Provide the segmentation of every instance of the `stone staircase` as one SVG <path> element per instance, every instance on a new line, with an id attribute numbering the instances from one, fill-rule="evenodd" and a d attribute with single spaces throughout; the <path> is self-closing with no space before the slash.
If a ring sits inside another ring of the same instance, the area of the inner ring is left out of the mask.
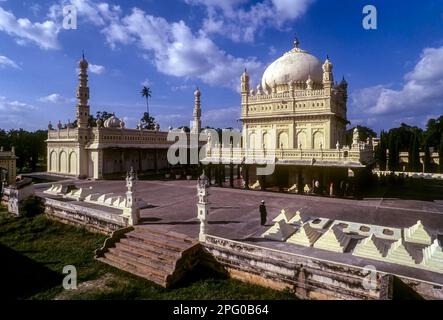
<path id="1" fill-rule="evenodd" d="M 164 230 L 155 227 L 139 226 L 135 226 L 133 230 L 123 234 L 120 234 L 106 245 L 100 251 L 96 251 L 96 259 L 107 264 L 151 281 L 166 288 L 169 287 L 181 279 L 185 274 L 197 265 L 201 252 L 201 248 L 197 240 L 182 234 Z"/>

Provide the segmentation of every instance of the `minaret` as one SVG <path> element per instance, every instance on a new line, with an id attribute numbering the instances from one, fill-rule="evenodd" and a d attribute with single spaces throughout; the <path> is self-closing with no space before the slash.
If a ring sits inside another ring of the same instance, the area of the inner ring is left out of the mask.
<path id="1" fill-rule="evenodd" d="M 334 79 L 333 78 L 333 66 L 329 58 L 329 56 L 328 55 L 322 67 L 323 69 L 323 81 L 324 89 L 326 90 L 330 90 L 332 87 Z"/>
<path id="2" fill-rule="evenodd" d="M 79 68 L 79 82 L 77 90 L 77 98 L 78 102 L 77 107 L 77 120 L 79 128 L 87 128 L 89 119 L 90 112 L 90 108 L 88 103 L 89 97 L 88 76 L 87 71 L 88 67 L 88 63 L 85 59 L 84 54 L 83 54 L 81 59 L 78 64 Z"/>
<path id="3" fill-rule="evenodd" d="M 205 242 L 206 238 L 207 228 L 207 217 L 209 214 L 209 203 L 208 198 L 209 192 L 208 194 L 209 181 L 203 170 L 202 175 L 198 178 L 197 185 L 197 194 L 198 198 L 197 207 L 197 217 L 200 221 L 199 242 Z"/>
<path id="4" fill-rule="evenodd" d="M 191 133 L 195 134 L 199 134 L 201 130 L 201 106 L 200 99 L 201 93 L 198 87 L 194 93 L 195 100 L 194 101 L 193 121 L 191 132 Z"/>
<path id="5" fill-rule="evenodd" d="M 246 69 L 245 70 L 241 77 L 241 91 L 242 113 L 243 115 L 247 115 L 247 111 L 248 99 L 250 91 L 249 76 Z"/>

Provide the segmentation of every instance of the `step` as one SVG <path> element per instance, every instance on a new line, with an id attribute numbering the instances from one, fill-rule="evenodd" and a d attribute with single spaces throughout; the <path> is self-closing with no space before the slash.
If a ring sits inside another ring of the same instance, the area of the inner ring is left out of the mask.
<path id="1" fill-rule="evenodd" d="M 150 259 L 160 262 L 167 262 L 171 261 L 175 262 L 177 260 L 181 258 L 181 254 L 175 252 L 160 250 L 160 248 L 147 245 L 139 241 L 135 241 L 128 239 L 121 239 L 120 243 L 116 243 L 116 248 L 120 248 L 125 251 L 129 251 L 130 252 L 144 257 Z"/>
<path id="2" fill-rule="evenodd" d="M 147 266 L 139 264 L 135 261 L 130 261 L 126 258 L 112 253 L 106 253 L 105 258 L 114 262 L 122 266 L 122 269 L 128 272 L 133 273 L 137 275 L 159 284 L 164 285 L 166 281 L 168 274 L 159 272 L 159 270 L 155 270 Z"/>
<path id="3" fill-rule="evenodd" d="M 191 245 L 196 244 L 198 241 L 186 235 L 175 232 L 171 230 L 166 230 L 158 228 L 152 227 L 146 228 L 148 227 L 134 227 L 136 228 L 132 231 L 134 232 L 141 233 L 149 233 L 157 235 L 163 238 L 164 237 L 179 241 L 179 242 L 183 242 L 187 243 Z"/>
<path id="4" fill-rule="evenodd" d="M 103 263 L 107 264 L 120 270 L 122 270 L 148 280 L 157 284 L 161 286 L 165 286 L 165 281 L 162 279 L 153 275 L 148 275 L 141 272 L 137 269 L 120 263 L 105 257 L 96 258 Z"/>
<path id="5" fill-rule="evenodd" d="M 140 241 L 143 241 L 157 247 L 173 251 L 180 252 L 189 248 L 192 246 L 190 243 L 180 242 L 166 237 L 162 237 L 156 234 L 150 234 L 146 232 L 131 232 L 125 235 L 127 238 L 136 239 Z"/>
<path id="6" fill-rule="evenodd" d="M 138 255 L 126 250 L 123 250 L 119 248 L 112 248 L 108 251 L 111 253 L 127 259 L 132 262 L 140 264 L 144 267 L 145 266 L 154 270 L 157 270 L 160 275 L 164 273 L 168 275 L 173 273 L 175 264 L 175 260 L 163 261 L 156 261 L 152 259 L 149 259 L 143 256 Z"/>

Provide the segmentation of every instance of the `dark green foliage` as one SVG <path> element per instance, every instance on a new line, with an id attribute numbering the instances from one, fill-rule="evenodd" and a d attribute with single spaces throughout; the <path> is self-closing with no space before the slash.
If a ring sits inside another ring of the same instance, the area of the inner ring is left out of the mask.
<path id="1" fill-rule="evenodd" d="M 143 115 L 143 116 L 140 121 L 140 123 L 143 129 L 152 130 L 156 129 L 155 128 L 156 123 L 154 117 L 152 117 L 148 114 L 150 113 L 145 112 Z"/>
<path id="2" fill-rule="evenodd" d="M 46 145 L 45 141 L 47 138 L 47 130 L 40 130 L 33 132 L 29 132 L 25 130 L 21 129 L 16 130 L 14 129 L 7 132 L 0 129 L 0 146 L 4 146 L 5 150 L 10 150 L 14 145 L 17 158 L 17 169 L 19 173 L 23 172 L 36 171 L 40 163 L 43 168 L 46 164 Z"/>
<path id="3" fill-rule="evenodd" d="M 387 146 L 388 140 L 387 142 L 388 136 L 386 132 L 382 131 L 380 136 L 380 140 L 379 144 L 376 148 L 375 150 L 375 154 L 376 160 L 379 166 L 380 170 L 385 171 L 387 168 Z"/>
<path id="4" fill-rule="evenodd" d="M 43 204 L 39 198 L 33 197 L 29 197 L 31 198 L 25 199 L 21 205 L 21 214 L 26 217 L 33 217 L 37 215 L 41 214 L 44 212 L 44 208 Z"/>
<path id="5" fill-rule="evenodd" d="M 399 167 L 399 143 L 396 135 L 390 132 L 388 140 L 388 148 L 389 152 L 388 161 L 388 169 L 391 171 L 397 171 Z"/>
<path id="6" fill-rule="evenodd" d="M 443 132 L 441 135 L 439 149 L 439 165 L 440 173 L 443 173 Z"/>
<path id="7" fill-rule="evenodd" d="M 149 98 L 151 97 L 152 93 L 150 87 L 144 86 L 143 87 L 141 91 L 141 95 L 146 99 L 147 109 L 147 113 L 149 116 Z"/>
<path id="8" fill-rule="evenodd" d="M 359 126 L 356 126 L 358 130 L 360 140 L 366 142 L 368 137 L 373 138 L 377 137 L 377 134 L 370 128 L 363 126 L 357 125 Z M 346 142 L 347 146 L 352 144 L 353 136 L 353 132 L 355 128 L 354 126 L 346 131 Z"/>
<path id="9" fill-rule="evenodd" d="M 106 237 L 102 235 L 89 232 L 85 229 L 61 223 L 48 219 L 44 214 L 29 218 L 17 218 L 7 214 L 3 207 L 0 207 L 0 254 L 7 250 L 32 261 L 33 265 L 26 269 L 22 263 L 23 259 L 17 259 L 22 264 L 8 266 L 12 269 L 25 272 L 29 269 L 33 281 L 26 281 L 18 288 L 17 297 L 28 299 L 52 299 L 56 298 L 71 299 L 180 299 L 184 300 L 201 299 L 253 299 L 257 300 L 278 299 L 295 299 L 295 295 L 291 292 L 287 291 L 280 292 L 222 277 L 212 274 L 204 275 L 199 271 L 193 281 L 176 288 L 166 290 L 146 280 L 118 270 L 95 260 L 92 253 L 102 245 Z M 66 264 L 76 266 L 78 278 L 78 290 L 66 291 L 62 289 L 63 268 Z M 41 284 L 35 281 L 43 275 L 45 280 L 49 278 L 56 280 Z M 10 281 L 17 284 L 16 279 Z M 0 264 L 0 272 L 2 267 L 5 264 Z M 89 285 L 83 285 L 87 280 Z M 15 261 L 7 260 L 10 264 Z"/>
<path id="10" fill-rule="evenodd" d="M 409 171 L 414 172 L 418 172 L 421 170 L 420 166 L 420 154 L 419 156 L 420 148 L 420 143 L 418 135 L 415 132 L 412 137 L 412 140 L 410 144 L 409 155 Z"/>

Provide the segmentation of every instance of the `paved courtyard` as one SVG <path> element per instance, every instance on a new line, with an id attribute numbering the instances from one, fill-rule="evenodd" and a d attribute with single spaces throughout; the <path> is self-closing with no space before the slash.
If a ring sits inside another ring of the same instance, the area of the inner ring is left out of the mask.
<path id="1" fill-rule="evenodd" d="M 208 225 L 208 234 L 245 242 L 302 255 L 359 266 L 373 265 L 379 270 L 443 284 L 443 275 L 417 269 L 354 257 L 349 253 L 339 254 L 322 250 L 262 239 L 260 235 L 271 226 L 270 221 L 278 215 L 282 208 L 291 211 L 300 209 L 303 214 L 312 217 L 320 217 L 399 228 L 410 227 L 419 220 L 434 234 L 443 234 L 443 201 L 428 201 L 393 199 L 375 199 L 354 200 L 275 193 L 210 187 L 210 213 Z M 194 237 L 198 236 L 199 222 L 196 218 L 196 181 L 140 181 L 138 187 L 139 197 L 153 205 L 141 212 L 142 224 L 148 228 L 153 226 L 168 229 Z M 104 193 L 112 192 L 123 195 L 126 190 L 124 181 L 76 181 L 78 187 L 93 187 L 97 192 Z M 265 200 L 268 211 L 268 226 L 261 227 L 258 209 L 261 200 Z"/>

